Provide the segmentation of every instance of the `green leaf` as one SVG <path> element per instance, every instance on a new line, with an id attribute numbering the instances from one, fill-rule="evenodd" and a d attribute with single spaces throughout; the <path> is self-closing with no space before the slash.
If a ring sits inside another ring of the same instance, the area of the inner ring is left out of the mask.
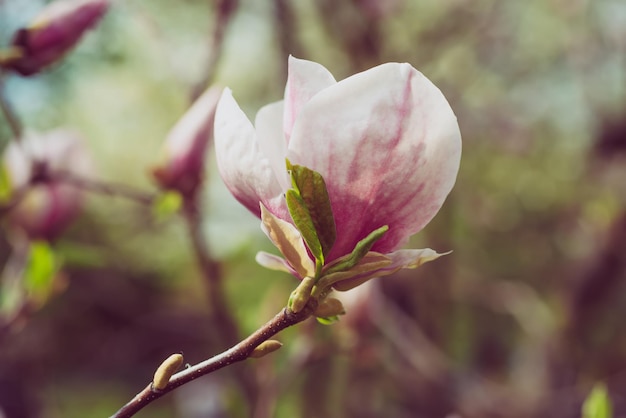
<path id="1" fill-rule="evenodd" d="M 612 405 L 606 386 L 602 383 L 596 383 L 588 396 L 582 406 L 582 418 L 612 418 L 613 414 L 612 409 Z"/>
<path id="2" fill-rule="evenodd" d="M 385 225 L 370 233 L 367 237 L 358 242 L 352 252 L 348 255 L 340 258 L 326 269 L 324 273 L 325 275 L 348 270 L 357 265 L 362 258 L 367 254 L 375 243 L 377 241 L 388 231 L 389 227 Z"/>
<path id="3" fill-rule="evenodd" d="M 308 210 L 303 200 L 294 189 L 291 189 L 286 192 L 286 201 L 289 212 L 296 227 L 300 232 L 307 246 L 320 265 L 324 265 L 324 255 L 320 241 Z"/>
<path id="4" fill-rule="evenodd" d="M 167 191 L 158 196 L 155 200 L 152 206 L 153 214 L 157 220 L 161 221 L 176 213 L 181 208 L 183 200 L 181 194 L 175 191 Z"/>
<path id="5" fill-rule="evenodd" d="M 385 268 L 392 264 L 392 260 L 384 254 L 373 252 L 368 252 L 357 264 L 349 269 L 328 274 L 324 273 L 317 284 L 316 294 L 331 286 L 338 290 L 344 290 L 342 285 L 350 283 L 361 283 L 375 277 Z"/>
<path id="6" fill-rule="evenodd" d="M 24 274 L 24 285 L 25 289 L 30 296 L 40 303 L 45 302 L 52 290 L 54 279 L 58 270 L 58 264 L 54 252 L 47 242 L 43 241 L 33 241 L 30 246 L 28 259 Z"/>
<path id="7" fill-rule="evenodd" d="M 290 172 L 293 189 L 300 198 L 308 212 L 308 216 L 316 233 L 317 239 L 321 248 L 321 252 L 324 257 L 329 253 L 336 239 L 336 227 L 328 193 L 325 182 L 321 174 L 304 166 L 293 165 L 287 160 L 287 168 Z"/>
<path id="8" fill-rule="evenodd" d="M 328 317 L 316 317 L 316 319 L 320 324 L 327 325 L 331 325 L 339 321 L 339 316 L 332 316 Z"/>

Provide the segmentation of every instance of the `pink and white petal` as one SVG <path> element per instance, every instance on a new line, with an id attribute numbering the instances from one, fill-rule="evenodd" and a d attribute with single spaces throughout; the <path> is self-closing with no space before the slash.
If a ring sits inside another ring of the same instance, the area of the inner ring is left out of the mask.
<path id="1" fill-rule="evenodd" d="M 335 283 L 334 288 L 340 291 L 346 291 L 358 286 L 373 278 L 382 277 L 393 274 L 401 269 L 415 269 L 428 262 L 450 253 L 451 252 L 439 253 L 429 248 L 425 249 L 416 249 L 400 250 L 390 253 L 384 255 L 391 260 L 391 263 L 379 269 L 372 271 L 365 271 L 345 280 Z"/>
<path id="2" fill-rule="evenodd" d="M 443 253 L 437 253 L 436 251 L 429 248 L 423 249 L 405 249 L 386 254 L 385 255 L 391 259 L 392 263 L 389 267 L 397 266 L 403 269 L 414 269 L 419 267 L 426 263 L 437 259 L 445 255 L 449 255 L 452 251 L 450 251 Z"/>
<path id="3" fill-rule="evenodd" d="M 259 265 L 272 270 L 285 272 L 297 277 L 297 273 L 293 269 L 284 259 L 278 256 L 263 251 L 259 251 L 256 255 L 255 259 Z"/>
<path id="4" fill-rule="evenodd" d="M 297 277 L 301 278 L 308 277 L 313 277 L 315 270 L 315 263 L 311 260 L 301 235 L 297 228 L 288 222 L 282 220 L 271 213 L 265 206 L 261 205 L 261 229 L 278 249 L 295 272 Z"/>
<path id="5" fill-rule="evenodd" d="M 283 190 L 285 191 L 291 187 L 286 168 L 286 152 L 287 146 L 283 130 L 283 124 L 284 102 L 280 101 L 265 106 L 259 110 L 256 116 L 255 123 L 256 132 L 260 150 L 268 159 L 278 182 Z"/>
<path id="6" fill-rule="evenodd" d="M 300 59 L 290 56 L 288 62 L 288 78 L 284 96 L 285 100 L 284 123 L 283 127 L 287 143 L 291 135 L 293 125 L 302 107 L 315 95 L 320 91 L 335 84 L 336 81 L 330 72 L 322 65 L 314 62 Z"/>
<path id="7" fill-rule="evenodd" d="M 304 165 L 321 173 L 327 184 L 337 226 L 337 240 L 328 258 L 332 260 L 350 252 L 356 243 L 378 227 L 389 225 L 390 231 L 373 246 L 374 251 L 387 252 L 398 248 L 412 234 L 417 232 L 434 217 L 454 184 L 460 161 L 461 141 L 457 120 L 444 96 L 427 78 L 408 64 L 388 63 L 355 75 L 319 92 L 301 109 L 295 122 L 286 155 L 293 163 Z"/>
<path id="8" fill-rule="evenodd" d="M 275 177 L 268 158 L 260 151 L 253 126 L 234 99 L 230 89 L 225 89 L 220 100 L 216 111 L 214 132 L 215 149 L 218 168 L 224 182 L 236 199 L 252 212 L 260 217 L 259 202 L 264 202 L 270 209 L 279 212 L 284 205 L 281 201 L 282 189 Z"/>

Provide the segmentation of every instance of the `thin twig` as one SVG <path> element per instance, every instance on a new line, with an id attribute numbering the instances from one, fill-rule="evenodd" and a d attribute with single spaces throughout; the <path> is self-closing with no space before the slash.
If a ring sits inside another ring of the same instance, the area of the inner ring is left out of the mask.
<path id="1" fill-rule="evenodd" d="M 116 197 L 123 197 L 141 204 L 149 206 L 154 202 L 157 197 L 157 193 L 147 193 L 136 189 L 124 184 L 105 182 L 93 179 L 88 179 L 80 177 L 71 172 L 63 170 L 56 170 L 49 174 L 53 179 L 86 191 Z"/>
<path id="2" fill-rule="evenodd" d="M 129 402 L 114 414 L 111 418 L 127 418 L 132 416 L 150 403 L 176 388 L 191 381 L 230 365 L 247 359 L 255 348 L 263 342 L 268 340 L 279 332 L 287 328 L 303 321 L 310 317 L 315 309 L 316 302 L 313 298 L 303 311 L 295 313 L 285 308 L 269 321 L 245 339 L 224 352 L 173 375 L 166 387 L 158 392 L 154 390 L 151 383 L 147 386 Z"/>
<path id="3" fill-rule="evenodd" d="M 20 121 L 16 114 L 13 110 L 9 102 L 6 98 L 4 94 L 4 75 L 2 71 L 0 71 L 0 109 L 12 132 L 15 140 L 19 141 L 22 136 L 23 129 Z"/>

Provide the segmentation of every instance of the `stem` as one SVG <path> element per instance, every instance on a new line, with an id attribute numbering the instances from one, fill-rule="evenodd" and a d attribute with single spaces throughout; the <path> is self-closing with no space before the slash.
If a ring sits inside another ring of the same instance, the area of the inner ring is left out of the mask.
<path id="1" fill-rule="evenodd" d="M 295 313 L 285 308 L 269 321 L 245 339 L 224 352 L 173 375 L 166 387 L 158 392 L 152 389 L 151 383 L 147 386 L 129 402 L 114 414 L 111 418 L 125 418 L 130 417 L 155 400 L 176 388 L 200 377 L 230 365 L 247 359 L 257 346 L 287 328 L 303 321 L 311 316 L 317 303 L 313 300 L 306 308 L 299 312 Z"/>
<path id="2" fill-rule="evenodd" d="M 4 75 L 2 71 L 0 71 L 0 109 L 12 132 L 15 140 L 19 141 L 22 135 L 23 129 L 20 121 L 16 114 L 13 110 L 9 102 L 6 98 L 4 94 Z"/>

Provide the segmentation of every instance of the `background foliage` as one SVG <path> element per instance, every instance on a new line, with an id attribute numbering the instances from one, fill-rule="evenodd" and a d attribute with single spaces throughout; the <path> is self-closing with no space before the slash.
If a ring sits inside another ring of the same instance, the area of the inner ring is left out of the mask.
<path id="1" fill-rule="evenodd" d="M 337 325 L 323 328 L 312 321 L 281 334 L 284 349 L 251 365 L 260 387 L 255 416 L 300 417 L 477 417 L 580 416 L 582 402 L 597 381 L 606 383 L 616 416 L 626 415 L 626 127 L 626 4 L 617 0 L 398 0 L 214 1 L 133 0 L 115 3 L 103 21 L 61 65 L 32 79 L 8 78 L 7 94 L 26 126 L 43 131 L 67 124 L 85 133 L 102 179 L 153 191 L 147 170 L 158 162 L 162 139 L 200 89 L 213 82 L 229 86 L 251 117 L 261 105 L 281 98 L 286 75 L 286 56 L 291 54 L 323 63 L 339 79 L 386 61 L 408 61 L 440 86 L 458 116 L 465 145 L 457 186 L 434 222 L 412 240 L 411 247 L 426 246 L 455 253 L 414 272 L 384 278 L 361 299 L 356 298 L 347 316 Z M 192 364 L 226 347 L 209 339 L 204 289 L 179 218 L 156 219 L 146 209 L 124 199 L 90 195 L 86 212 L 55 247 L 65 264 L 66 287 L 0 341 L 0 406 L 7 417 L 77 417 L 110 415 L 150 380 L 155 367 L 172 352 L 184 352 Z M 221 183 L 210 155 L 205 192 L 205 231 L 214 257 L 220 261 L 230 305 L 244 332 L 253 330 L 283 306 L 294 283 L 290 277 L 267 272 L 254 263 L 255 252 L 271 249 L 253 216 L 237 205 Z M 137 416 L 198 417 L 243 416 L 249 413 L 240 390 L 233 383 L 234 370 L 226 369 L 177 390 Z M 0 45 L 7 45 L 13 30 L 29 21 L 44 2 L 36 0 L 0 0 Z M 10 241 L 1 238 L 0 260 L 8 260 Z M 5 145 L 11 134 L 2 120 L 0 138 Z M 225 28 L 223 43 L 213 41 L 221 24 Z"/>

